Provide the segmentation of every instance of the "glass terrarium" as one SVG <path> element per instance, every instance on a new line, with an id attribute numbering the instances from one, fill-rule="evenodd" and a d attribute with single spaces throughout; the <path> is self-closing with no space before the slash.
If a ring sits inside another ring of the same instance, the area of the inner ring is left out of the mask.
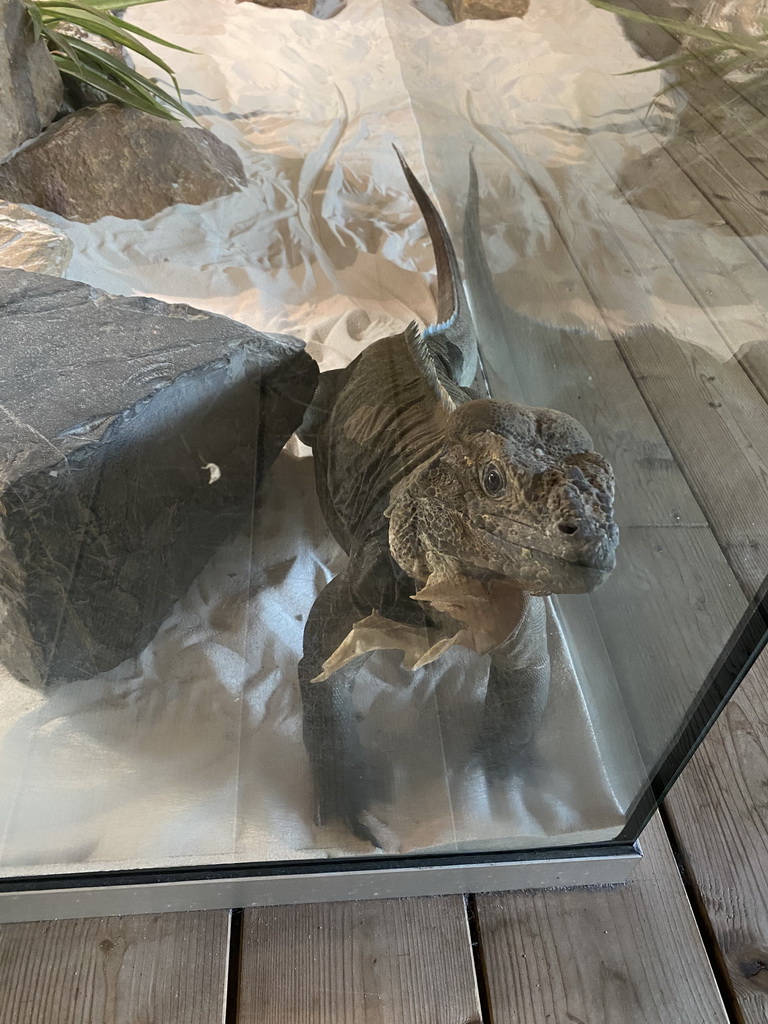
<path id="1" fill-rule="evenodd" d="M 632 6 L 632 20 L 589 4 L 548 0 L 514 11 L 401 0 L 359 0 L 306 12 L 211 0 L 169 0 L 133 11 L 133 22 L 188 49 L 173 58 L 189 111 L 243 162 L 243 182 L 205 205 L 173 204 L 147 219 L 106 216 L 89 223 L 43 214 L 74 246 L 64 278 L 0 270 L 2 433 L 0 707 L 0 920 L 621 881 L 638 861 L 640 832 L 762 647 L 766 637 L 768 409 L 765 215 L 747 200 L 765 189 L 748 112 L 760 110 L 762 71 L 741 67 L 738 77 Z M 702 8 L 692 23 L 726 31 Z"/>

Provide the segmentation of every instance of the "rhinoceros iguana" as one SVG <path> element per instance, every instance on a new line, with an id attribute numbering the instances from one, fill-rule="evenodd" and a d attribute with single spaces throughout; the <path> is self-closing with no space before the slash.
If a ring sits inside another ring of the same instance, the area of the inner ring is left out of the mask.
<path id="1" fill-rule="evenodd" d="M 437 210 L 398 151 L 405 175 L 426 222 L 437 262 L 438 322 L 421 333 L 413 322 L 402 333 L 376 341 L 345 368 L 324 372 L 299 434 L 313 449 L 317 494 L 327 524 L 349 558 L 347 566 L 319 593 L 308 618 L 299 673 L 303 710 L 303 734 L 314 777 L 317 822 L 339 816 L 356 835 L 378 846 L 369 818 L 369 782 L 349 690 L 365 657 L 378 648 L 401 648 L 406 668 L 427 664 L 457 642 L 491 658 L 479 750 L 490 770 L 500 770 L 531 740 L 547 701 L 549 675 L 544 594 L 586 592 L 597 586 L 614 567 L 618 533 L 613 517 L 614 474 L 605 459 L 594 452 L 590 436 L 576 420 L 563 413 L 480 397 L 471 390 L 478 366 L 478 346 L 453 246 Z"/>

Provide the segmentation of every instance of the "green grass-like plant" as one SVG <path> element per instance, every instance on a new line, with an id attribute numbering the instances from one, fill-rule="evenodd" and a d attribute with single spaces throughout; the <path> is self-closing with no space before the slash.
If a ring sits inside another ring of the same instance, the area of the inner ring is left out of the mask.
<path id="1" fill-rule="evenodd" d="M 44 39 L 61 74 L 99 89 L 112 100 L 168 120 L 179 120 L 176 113 L 195 119 L 183 104 L 176 77 L 170 66 L 143 43 L 143 39 L 183 52 L 190 52 L 112 14 L 110 9 L 137 6 L 157 0 L 71 0 L 26 0 L 26 7 L 32 22 L 35 37 Z M 144 57 L 168 74 L 175 88 L 175 95 L 168 92 L 152 80 L 137 72 L 124 62 L 84 40 L 60 31 L 62 24 L 70 24 Z"/>
<path id="2" fill-rule="evenodd" d="M 704 70 L 713 72 L 722 77 L 737 73 L 757 70 L 762 74 L 768 64 L 768 24 L 765 19 L 758 19 L 762 30 L 758 35 L 750 35 L 719 30 L 700 25 L 694 21 L 673 19 L 647 14 L 641 11 L 624 8 L 603 0 L 589 0 L 592 6 L 610 12 L 623 18 L 657 26 L 665 30 L 682 44 L 687 40 L 695 40 L 698 44 L 659 62 L 622 73 L 628 75 L 660 70 L 676 69 L 683 75 L 692 77 Z"/>

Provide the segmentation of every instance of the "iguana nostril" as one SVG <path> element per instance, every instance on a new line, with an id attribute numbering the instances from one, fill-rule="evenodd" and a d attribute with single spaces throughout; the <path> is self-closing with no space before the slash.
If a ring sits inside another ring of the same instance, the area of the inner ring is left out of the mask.
<path id="1" fill-rule="evenodd" d="M 558 525 L 558 530 L 562 533 L 567 535 L 571 535 L 575 534 L 578 530 L 578 526 L 567 522 L 563 522 Z"/>

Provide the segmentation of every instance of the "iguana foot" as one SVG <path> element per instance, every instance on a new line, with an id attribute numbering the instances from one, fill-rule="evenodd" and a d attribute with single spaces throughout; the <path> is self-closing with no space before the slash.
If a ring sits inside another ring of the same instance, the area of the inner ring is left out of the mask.
<path id="1" fill-rule="evenodd" d="M 475 752 L 481 763 L 486 780 L 489 785 L 495 782 L 505 782 L 523 773 L 533 761 L 535 745 L 532 741 L 521 743 L 514 743 L 505 735 L 490 735 L 483 731 L 478 738 L 475 747 Z"/>
<path id="2" fill-rule="evenodd" d="M 370 803 L 371 787 L 368 770 L 347 764 L 341 774 L 337 766 L 330 766 L 326 769 L 318 768 L 315 773 L 315 808 L 314 821 L 317 826 L 322 827 L 329 825 L 336 821 L 342 822 L 356 838 L 371 844 L 374 848 L 382 848 L 378 838 L 365 821 L 372 818 L 367 809 Z"/>

